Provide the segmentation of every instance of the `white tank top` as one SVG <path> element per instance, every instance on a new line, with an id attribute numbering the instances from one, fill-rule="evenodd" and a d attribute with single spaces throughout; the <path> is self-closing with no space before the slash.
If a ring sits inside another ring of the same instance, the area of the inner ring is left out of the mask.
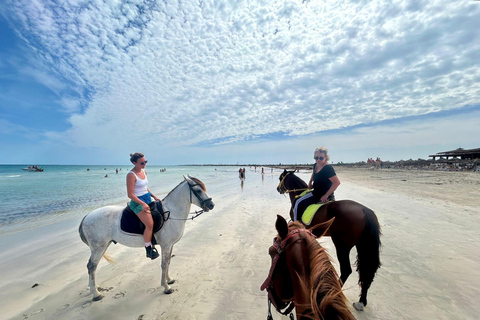
<path id="1" fill-rule="evenodd" d="M 131 173 L 135 175 L 136 179 L 135 185 L 134 188 L 134 194 L 138 197 L 148 193 L 148 187 L 147 189 L 148 181 L 147 176 L 143 169 L 142 170 L 145 175 L 145 179 L 141 179 L 132 171 L 129 172 L 129 174 Z"/>

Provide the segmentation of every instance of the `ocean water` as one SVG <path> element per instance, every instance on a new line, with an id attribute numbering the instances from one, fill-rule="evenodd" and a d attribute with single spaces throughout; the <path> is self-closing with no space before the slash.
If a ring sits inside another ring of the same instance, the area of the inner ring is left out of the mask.
<path id="1" fill-rule="evenodd" d="M 126 174 L 133 167 L 129 166 L 75 166 L 61 165 L 43 166 L 45 172 L 28 172 L 21 169 L 28 166 L 16 165 L 0 165 L 0 235 L 11 233 L 48 224 L 78 216 L 82 216 L 96 208 L 107 205 L 125 205 L 129 201 L 126 191 Z M 164 198 L 166 194 L 183 180 L 183 176 L 189 174 L 202 180 L 208 187 L 228 178 L 235 178 L 238 173 L 238 167 L 212 166 L 157 166 L 147 165 L 146 169 L 148 174 L 149 188 L 158 198 Z M 164 167 L 166 172 L 160 172 Z"/>

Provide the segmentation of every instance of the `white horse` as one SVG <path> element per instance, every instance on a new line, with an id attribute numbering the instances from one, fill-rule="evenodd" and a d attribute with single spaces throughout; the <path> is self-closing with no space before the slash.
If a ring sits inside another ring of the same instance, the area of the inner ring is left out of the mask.
<path id="1" fill-rule="evenodd" d="M 163 226 L 158 232 L 154 234 L 161 248 L 162 258 L 162 273 L 161 284 L 164 288 L 164 292 L 167 294 L 174 292 L 169 285 L 175 281 L 168 275 L 173 245 L 180 240 L 184 232 L 185 225 L 192 204 L 197 205 L 207 212 L 214 208 L 214 204 L 207 194 L 205 185 L 198 179 L 189 176 L 176 187 L 162 200 L 164 211 L 170 211 L 170 218 L 164 222 Z M 104 298 L 99 292 L 95 282 L 95 272 L 98 264 L 111 242 L 115 242 L 131 247 L 144 247 L 144 240 L 143 235 L 138 235 L 124 232 L 120 229 L 121 217 L 125 207 L 119 206 L 107 206 L 94 210 L 85 216 L 79 226 L 79 231 L 82 241 L 90 247 L 91 255 L 87 265 L 89 276 L 89 281 L 90 291 L 93 295 L 93 300 L 97 301 Z"/>

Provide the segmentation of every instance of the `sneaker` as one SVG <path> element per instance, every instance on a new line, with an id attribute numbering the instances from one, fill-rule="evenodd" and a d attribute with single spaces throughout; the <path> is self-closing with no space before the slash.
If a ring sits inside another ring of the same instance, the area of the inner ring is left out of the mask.
<path id="1" fill-rule="evenodd" d="M 146 246 L 146 256 L 147 258 L 151 258 L 151 260 L 153 260 L 159 257 L 159 253 L 158 252 L 154 247 L 152 249 L 152 246 L 148 246 L 147 248 Z"/>

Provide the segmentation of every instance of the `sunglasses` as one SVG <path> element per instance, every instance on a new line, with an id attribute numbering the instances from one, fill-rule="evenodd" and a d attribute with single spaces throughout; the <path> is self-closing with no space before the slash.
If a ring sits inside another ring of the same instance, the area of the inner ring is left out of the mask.
<path id="1" fill-rule="evenodd" d="M 146 161 L 140 163 L 140 165 L 144 165 L 147 164 L 148 160 L 144 160 Z"/>
<path id="2" fill-rule="evenodd" d="M 315 160 L 323 160 L 326 158 L 322 157 L 314 157 Z"/>

